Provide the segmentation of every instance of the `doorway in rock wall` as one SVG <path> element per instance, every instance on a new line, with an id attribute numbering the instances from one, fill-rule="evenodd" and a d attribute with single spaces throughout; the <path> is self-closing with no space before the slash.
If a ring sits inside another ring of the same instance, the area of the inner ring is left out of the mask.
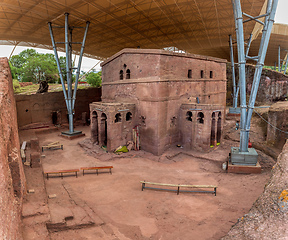
<path id="1" fill-rule="evenodd" d="M 57 113 L 58 112 L 54 111 L 52 113 L 52 123 L 53 125 L 57 125 L 58 123 L 58 118 Z"/>
<path id="2" fill-rule="evenodd" d="M 211 118 L 211 128 L 210 143 L 210 147 L 212 147 L 216 146 L 217 143 L 216 138 L 216 116 L 215 112 L 213 112 Z"/>
<path id="3" fill-rule="evenodd" d="M 222 125 L 221 119 L 222 121 L 221 116 L 221 112 L 218 113 L 217 126 L 217 133 L 216 135 L 217 145 L 219 145 L 221 141 L 221 123 Z"/>
<path id="4" fill-rule="evenodd" d="M 100 129 L 101 133 L 100 131 L 101 137 L 100 136 L 101 141 L 101 145 L 107 146 L 107 117 L 105 113 L 102 113 L 101 116 L 101 131 Z"/>
<path id="5" fill-rule="evenodd" d="M 98 116 L 96 111 L 93 111 L 92 114 L 92 119 L 91 134 L 91 138 L 92 142 L 97 144 L 99 143 L 98 132 Z"/>

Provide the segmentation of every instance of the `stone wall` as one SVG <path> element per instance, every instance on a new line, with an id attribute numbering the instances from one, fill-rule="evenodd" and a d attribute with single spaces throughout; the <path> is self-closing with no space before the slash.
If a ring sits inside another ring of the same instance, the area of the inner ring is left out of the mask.
<path id="1" fill-rule="evenodd" d="M 45 123 L 52 124 L 52 112 L 57 111 L 61 114 L 57 117 L 61 119 L 62 123 L 68 123 L 67 114 L 67 110 L 64 98 L 63 92 L 49 92 L 47 93 L 27 95 L 15 95 L 16 102 L 17 108 L 17 116 L 18 124 L 20 128 L 26 125 L 33 123 Z M 89 104 L 92 102 L 96 102 L 101 100 L 101 88 L 89 88 L 87 89 L 81 89 L 77 90 L 77 93 L 75 105 L 75 115 L 74 119 L 79 121 L 82 117 L 82 112 L 87 112 L 89 119 Z"/>
<path id="2" fill-rule="evenodd" d="M 267 69 L 263 69 L 260 82 L 259 89 L 257 95 L 256 101 L 255 105 L 265 105 L 265 104 L 269 105 L 275 102 L 280 100 L 284 100 L 287 96 L 288 92 L 288 76 L 273 70 Z M 232 105 L 233 100 L 231 94 L 233 92 L 232 85 L 231 65 L 229 62 L 227 65 L 227 105 Z M 246 67 L 247 94 L 250 95 L 255 69 L 254 65 L 247 64 Z M 236 80 L 238 83 L 238 78 L 239 72 L 237 67 L 235 68 L 236 76 Z M 240 97 L 237 98 L 240 99 Z"/>
<path id="3" fill-rule="evenodd" d="M 225 112 L 225 107 L 221 105 L 213 105 L 191 104 L 182 104 L 180 111 L 180 126 L 180 130 L 181 142 L 183 146 L 194 149 L 206 151 L 212 147 L 215 147 L 221 143 L 223 125 L 224 123 L 222 114 Z"/>
<path id="4" fill-rule="evenodd" d="M 288 142 L 286 142 L 281 153 L 278 158 L 277 162 L 272 169 L 272 175 L 265 187 L 264 191 L 255 202 L 249 212 L 241 218 L 237 222 L 223 239 L 224 240 L 236 240 L 251 239 L 272 240 L 287 239 L 288 233 L 288 223 L 287 219 L 288 211 L 288 181 L 287 183 L 288 175 Z"/>
<path id="5" fill-rule="evenodd" d="M 24 194 L 25 178 L 20 153 L 20 146 L 18 132 L 16 110 L 16 105 L 13 93 L 12 78 L 7 58 L 0 58 L 0 122 L 1 120 L 0 127 L 0 174 L 0 239 L 18 240 L 22 240 L 21 223 L 21 215 L 23 195 Z"/>
<path id="6" fill-rule="evenodd" d="M 90 104 L 91 126 L 91 137 L 93 142 L 98 144 L 107 146 L 107 151 L 112 151 L 119 147 L 127 144 L 127 142 L 133 140 L 132 130 L 135 125 L 135 104 L 105 103 L 95 103 Z"/>

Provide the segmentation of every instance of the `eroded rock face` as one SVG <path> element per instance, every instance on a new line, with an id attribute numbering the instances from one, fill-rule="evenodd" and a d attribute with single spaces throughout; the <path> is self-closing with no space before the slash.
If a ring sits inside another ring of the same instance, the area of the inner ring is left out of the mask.
<path id="1" fill-rule="evenodd" d="M 287 125 L 288 115 L 288 101 L 282 101 L 274 104 L 269 108 L 268 117 L 268 122 L 271 123 L 267 125 L 267 136 L 266 140 L 268 144 L 272 145 L 277 148 L 280 149 L 284 146 L 286 139 L 286 133 L 288 129 L 288 123 Z"/>
<path id="2" fill-rule="evenodd" d="M 272 175 L 265 188 L 263 193 L 259 197 L 253 205 L 249 213 L 245 215 L 235 224 L 224 238 L 222 238 L 223 240 L 236 239 L 262 239 L 260 240 L 269 239 L 283 239 L 283 240 L 288 238 L 288 142 L 286 142 L 276 164 L 273 166 Z"/>
<path id="3" fill-rule="evenodd" d="M 267 69 L 263 69 L 261 76 L 260 83 L 257 95 L 256 101 L 256 105 L 262 105 L 266 104 L 269 105 L 274 102 L 279 101 L 285 100 L 287 96 L 288 90 L 288 76 L 273 70 Z M 227 105 L 232 105 L 233 100 L 232 99 L 232 74 L 231 65 L 229 62 L 227 65 Z M 247 94 L 250 95 L 252 87 L 253 79 L 255 70 L 255 66 L 250 64 L 246 64 L 246 74 L 247 90 Z M 239 72 L 237 66 L 235 69 L 236 80 L 238 83 L 239 76 Z"/>
<path id="4" fill-rule="evenodd" d="M 16 105 L 15 102 L 12 84 L 12 78 L 7 58 L 0 58 L 0 134 L 0 212 L 0 239 L 18 240 L 22 240 L 21 223 L 21 215 L 23 194 L 24 192 L 25 180 L 22 163 L 20 155 L 20 148 L 17 123 Z"/>

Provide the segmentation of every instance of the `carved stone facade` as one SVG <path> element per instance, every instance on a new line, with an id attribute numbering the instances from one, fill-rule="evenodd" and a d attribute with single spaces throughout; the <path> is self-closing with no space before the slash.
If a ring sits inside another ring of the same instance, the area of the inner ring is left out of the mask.
<path id="1" fill-rule="evenodd" d="M 221 132 L 226 103 L 226 60 L 198 55 L 169 52 L 162 50 L 140 49 L 124 49 L 102 63 L 102 102 L 90 104 L 91 123 L 98 121 L 96 130 L 96 124 L 92 124 L 91 128 L 93 141 L 103 145 L 107 145 L 107 150 L 110 151 L 132 139 L 132 128 L 138 125 L 142 149 L 157 155 L 161 154 L 172 145 L 181 144 L 190 148 L 206 150 L 221 141 Z M 127 120 L 127 113 L 130 113 L 131 120 Z M 105 128 L 104 117 L 107 122 Z M 106 135 L 106 142 L 102 142 Z M 117 121 L 120 116 L 121 122 Z"/>

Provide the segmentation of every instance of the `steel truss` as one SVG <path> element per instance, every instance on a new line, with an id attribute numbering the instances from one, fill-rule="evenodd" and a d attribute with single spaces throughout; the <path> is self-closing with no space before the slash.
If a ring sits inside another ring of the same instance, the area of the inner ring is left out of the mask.
<path id="1" fill-rule="evenodd" d="M 86 24 L 83 40 L 82 42 L 72 42 L 72 32 L 74 27 L 69 26 L 69 13 L 65 13 L 65 42 L 55 42 L 53 31 L 52 23 L 50 21 L 48 24 L 51 38 L 55 57 L 57 65 L 62 86 L 65 100 L 67 108 L 69 119 L 69 132 L 64 132 L 71 135 L 76 133 L 73 126 L 73 117 L 76 98 L 77 88 L 80 72 L 83 54 L 84 52 L 85 43 L 90 22 L 88 20 Z M 65 83 L 62 70 L 60 64 L 56 44 L 65 44 L 66 60 L 66 69 L 67 87 L 67 92 L 66 90 Z M 77 69 L 72 66 L 72 44 L 81 44 L 81 48 L 79 58 Z M 74 69 L 76 69 L 76 78 L 75 82 L 74 91 L 72 89 L 72 77 Z M 59 28 L 59 26 L 56 27 Z"/>
<path id="2" fill-rule="evenodd" d="M 240 127 L 240 140 L 239 153 L 248 153 L 248 145 L 251 120 L 261 76 L 263 65 L 264 67 L 264 62 L 273 25 L 277 6 L 278 4 L 278 0 L 268 0 L 267 3 L 266 13 L 259 16 L 253 17 L 249 15 L 242 12 L 241 5 L 241 0 L 231 0 L 232 2 L 234 14 L 236 30 L 238 56 L 239 72 L 240 100 L 240 110 L 241 114 Z M 258 56 L 250 57 L 248 55 L 249 48 L 248 46 L 245 53 L 244 30 L 243 23 L 251 21 L 251 19 L 263 25 L 262 36 L 258 54 Z M 257 61 L 256 65 L 255 70 L 251 92 L 248 107 L 246 104 L 246 90 L 245 67 L 247 59 Z M 243 22 L 243 15 L 249 18 Z M 261 18 L 264 18 L 264 22 L 260 21 Z"/>
<path id="3" fill-rule="evenodd" d="M 282 49 L 282 50 L 286 52 L 286 54 L 283 60 L 282 58 L 281 60 L 281 47 L 279 44 L 278 51 L 278 71 L 281 72 L 283 71 L 284 74 L 286 74 L 288 63 L 288 50 L 284 49 Z M 283 69 L 284 66 L 284 71 Z"/>
<path id="4" fill-rule="evenodd" d="M 234 58 L 233 42 L 232 35 L 229 35 L 229 39 L 230 55 L 231 66 L 232 76 L 233 94 L 232 93 L 233 101 L 233 109 L 231 113 L 238 113 L 237 106 L 238 102 L 239 88 L 240 90 L 239 81 L 237 85 L 236 81 L 235 72 L 235 65 L 239 64 L 237 63 L 235 63 Z M 246 59 L 245 60 L 247 59 L 248 55 L 252 40 L 252 35 L 251 33 L 247 43 L 245 42 L 243 43 L 247 45 L 246 52 L 246 56 L 245 54 Z M 236 42 L 238 41 L 234 42 L 234 43 L 238 43 Z M 236 22 L 236 19 L 235 20 Z M 246 62 L 245 63 L 246 65 Z"/>

